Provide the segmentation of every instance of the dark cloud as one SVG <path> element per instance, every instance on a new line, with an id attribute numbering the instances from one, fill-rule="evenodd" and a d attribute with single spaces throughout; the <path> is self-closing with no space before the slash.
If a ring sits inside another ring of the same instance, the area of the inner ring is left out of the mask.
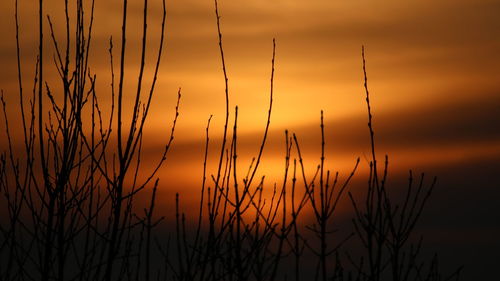
<path id="1" fill-rule="evenodd" d="M 442 166 L 430 166 L 429 170 L 438 175 L 438 185 L 421 220 L 420 227 L 429 246 L 439 253 L 445 266 L 449 267 L 453 265 L 464 265 L 463 280 L 487 280 L 496 274 L 494 264 L 497 259 L 500 246 L 498 239 L 500 232 L 500 180 L 498 176 L 500 170 L 499 157 L 497 153 L 496 157 L 480 157 Z"/>

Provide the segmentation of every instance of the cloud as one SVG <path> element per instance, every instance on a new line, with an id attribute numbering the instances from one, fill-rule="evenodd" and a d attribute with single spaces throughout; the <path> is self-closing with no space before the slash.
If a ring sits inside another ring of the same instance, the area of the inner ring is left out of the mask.
<path id="1" fill-rule="evenodd" d="M 500 98 L 495 94 L 478 94 L 480 98 L 472 100 L 466 99 L 461 100 L 445 101 L 435 104 L 430 103 L 409 108 L 402 108 L 389 111 L 380 111 L 374 108 L 373 123 L 377 148 L 380 152 L 394 151 L 402 153 L 409 153 L 413 151 L 428 151 L 433 153 L 440 150 L 444 153 L 449 149 L 451 154 L 460 151 L 470 151 L 469 158 L 474 152 L 485 153 L 500 156 L 500 151 L 487 151 L 491 147 L 498 147 L 500 143 L 500 133 L 497 129 L 500 125 L 500 117 L 495 110 L 500 107 Z M 326 119 L 325 124 L 325 139 L 327 143 L 327 150 L 335 155 L 354 159 L 369 150 L 369 135 L 367 125 L 367 115 L 363 114 L 346 118 L 334 119 Z M 317 123 L 299 126 L 292 124 L 287 128 L 276 128 L 271 121 L 271 131 L 265 147 L 266 154 L 275 157 L 284 156 L 284 133 L 286 129 L 297 134 L 301 147 L 306 154 L 318 154 L 320 146 L 319 117 Z M 177 162 L 189 163 L 195 159 L 200 160 L 204 150 L 204 141 L 201 130 L 199 137 L 182 140 L 177 140 L 172 149 L 172 153 Z M 255 130 L 241 133 L 238 137 L 238 146 L 242 154 L 252 155 L 256 153 L 262 140 L 264 126 L 261 130 Z M 210 150 L 217 150 L 220 143 L 218 128 L 212 128 Z M 444 155 L 434 155 L 436 159 Z"/>

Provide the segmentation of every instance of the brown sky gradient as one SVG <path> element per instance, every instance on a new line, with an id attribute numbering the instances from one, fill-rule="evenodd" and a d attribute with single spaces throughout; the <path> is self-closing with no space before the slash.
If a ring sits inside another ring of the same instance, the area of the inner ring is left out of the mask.
<path id="1" fill-rule="evenodd" d="M 449 205 L 455 208 L 465 208 L 462 203 L 468 192 L 476 193 L 466 204 L 475 210 L 470 214 L 462 211 L 467 224 L 479 220 L 485 223 L 466 230 L 479 237 L 483 231 L 498 231 L 500 192 L 493 189 L 500 188 L 500 21 L 500 0 L 410 0 L 406 1 L 326 0 L 226 0 L 219 3 L 229 83 L 231 108 L 239 104 L 239 127 L 243 166 L 256 154 L 265 124 L 268 105 L 273 37 L 277 40 L 274 107 L 271 122 L 271 132 L 261 172 L 269 177 L 268 182 L 278 181 L 284 160 L 284 130 L 296 131 L 312 168 L 319 158 L 319 114 L 324 109 L 330 167 L 346 175 L 360 156 L 365 170 L 369 152 L 361 61 L 361 44 L 366 47 L 368 76 L 373 109 L 378 151 L 389 154 L 392 169 L 397 177 L 411 168 L 443 177 L 443 184 L 437 196 L 440 201 L 456 188 L 461 192 Z M 181 113 L 170 159 L 161 171 L 162 185 L 163 200 L 173 200 L 173 190 L 196 191 L 201 181 L 205 126 L 210 115 L 214 114 L 210 136 L 216 144 L 224 122 L 224 86 L 217 40 L 213 0 L 170 0 L 167 4 L 167 41 L 156 94 L 147 129 L 145 155 L 152 159 L 168 134 L 178 87 L 182 87 Z M 98 93 L 102 93 L 104 106 L 108 103 L 110 81 L 108 47 L 110 35 L 118 45 L 121 8 L 119 1 L 97 0 L 90 69 L 98 76 Z M 17 98 L 14 23 L 14 1 L 2 0 L 0 5 L 0 86 L 9 104 L 14 104 Z M 21 47 L 25 88 L 31 89 L 37 42 L 35 18 L 37 7 L 33 1 L 20 1 Z M 137 72 L 139 37 L 141 6 L 131 0 L 128 74 L 130 87 Z M 151 2 L 150 37 L 148 43 L 152 50 L 158 46 L 160 4 Z M 62 8 L 58 1 L 51 0 L 45 2 L 55 23 L 62 20 L 58 15 Z M 443 227 L 428 226 L 442 235 L 459 232 L 445 222 Z M 500 247 L 497 241 L 485 256 L 499 260 Z M 52 66 L 47 66 L 47 81 L 53 81 L 56 73 Z M 46 29 L 47 59 L 51 60 L 53 55 Z M 433 203 L 430 213 L 446 207 L 446 203 Z M 492 242 L 482 248 L 466 245 L 465 252 L 491 247 Z M 16 107 L 9 105 L 8 110 L 15 121 Z M 451 225 L 453 212 L 443 211 Z M 474 270 L 487 270 L 476 262 Z"/>

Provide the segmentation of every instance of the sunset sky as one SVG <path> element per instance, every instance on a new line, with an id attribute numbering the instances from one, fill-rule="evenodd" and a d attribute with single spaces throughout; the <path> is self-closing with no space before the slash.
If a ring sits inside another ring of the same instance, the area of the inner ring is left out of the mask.
<path id="1" fill-rule="evenodd" d="M 242 166 L 248 167 L 251 157 L 257 154 L 265 125 L 269 99 L 272 50 L 272 39 L 276 38 L 276 58 L 274 82 L 274 100 L 269 137 L 261 173 L 269 176 L 268 183 L 279 182 L 284 160 L 284 130 L 296 132 L 311 170 L 318 163 L 320 142 L 319 128 L 320 110 L 324 110 L 329 167 L 346 177 L 357 157 L 361 157 L 360 180 L 366 172 L 370 151 L 360 46 L 365 46 L 377 149 L 380 156 L 388 153 L 394 182 L 403 182 L 409 169 L 438 177 L 438 187 L 421 224 L 425 237 L 448 262 L 445 266 L 465 264 L 464 280 L 488 280 L 498 269 L 500 258 L 500 107 L 500 0 L 410 0 L 406 1 L 326 0 L 220 0 L 219 8 L 230 95 L 230 108 L 239 105 L 238 126 Z M 176 191 L 184 192 L 186 204 L 197 200 L 188 194 L 197 194 L 201 182 L 205 129 L 209 116 L 213 115 L 210 137 L 217 144 L 224 125 L 224 79 L 221 67 L 213 0 L 169 0 L 167 4 L 167 24 L 165 53 L 145 138 L 145 156 L 152 161 L 168 138 L 178 88 L 183 89 L 179 120 L 172 151 L 165 167 L 160 171 L 162 204 L 168 209 Z M 109 37 L 113 36 L 117 56 L 122 8 L 120 1 L 96 1 L 91 69 L 98 76 L 98 91 L 109 99 Z M 14 12 L 14 0 L 3 0 L 0 4 L 0 86 L 9 105 L 17 101 L 17 84 Z M 36 28 L 37 8 L 33 1 L 20 1 L 20 39 L 26 89 L 31 89 L 38 41 Z M 139 36 L 142 6 L 130 0 L 128 83 L 137 75 Z M 149 74 L 153 67 L 154 49 L 158 46 L 161 3 L 150 3 Z M 62 23 L 60 1 L 49 0 L 46 11 L 56 23 Z M 47 60 L 53 60 L 47 28 Z M 53 80 L 57 72 L 47 64 L 48 80 Z M 12 105 L 8 110 L 14 117 L 17 111 Z M 210 149 L 214 154 L 217 148 L 214 144 Z"/>

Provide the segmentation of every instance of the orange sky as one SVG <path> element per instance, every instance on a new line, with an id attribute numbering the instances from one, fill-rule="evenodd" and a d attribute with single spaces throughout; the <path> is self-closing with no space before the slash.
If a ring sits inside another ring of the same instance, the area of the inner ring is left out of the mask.
<path id="1" fill-rule="evenodd" d="M 305 134 L 312 153 L 316 144 L 310 134 L 318 127 L 320 110 L 324 110 L 328 130 L 332 130 L 330 144 L 342 160 L 339 167 L 348 167 L 350 161 L 367 153 L 366 110 L 362 80 L 360 47 L 365 44 L 367 52 L 367 67 L 377 134 L 382 153 L 392 149 L 405 164 L 403 170 L 414 164 L 437 161 L 452 161 L 464 155 L 499 155 L 498 117 L 493 113 L 499 105 L 500 25 L 497 15 L 500 5 L 497 1 L 386 1 L 382 3 L 370 1 L 265 1 L 261 0 L 245 1 L 221 1 L 220 9 L 230 91 L 230 106 L 239 105 L 239 130 L 244 150 L 260 138 L 265 124 L 269 92 L 270 64 L 273 37 L 277 40 L 275 90 L 269 150 L 277 157 L 283 151 L 282 132 L 287 129 Z M 224 88 L 217 43 L 214 9 L 212 1 L 184 0 L 168 2 L 167 42 L 154 104 L 147 132 L 153 150 L 166 137 L 172 116 L 177 88 L 182 87 L 181 113 L 172 157 L 179 166 L 196 166 L 202 154 L 184 152 L 202 152 L 205 122 L 213 114 L 211 137 L 216 138 L 223 128 Z M 107 94 L 110 78 L 107 51 L 109 37 L 119 38 L 121 5 L 114 1 L 98 1 L 96 5 L 95 28 L 91 66 L 98 78 L 100 91 Z M 15 102 L 16 88 L 13 1 L 3 1 L 0 5 L 0 14 L 3 39 L 0 43 L 0 82 L 8 102 Z M 26 77 L 32 77 L 37 35 L 32 19 L 36 18 L 36 5 L 21 1 L 20 6 L 22 60 Z M 138 37 L 141 6 L 131 3 L 128 75 L 131 85 L 136 74 Z M 159 3 L 151 3 L 150 38 L 148 42 L 152 49 L 158 42 Z M 57 25 L 62 7 L 57 1 L 46 1 L 46 11 Z M 431 155 L 437 150 L 444 151 L 450 156 L 435 158 Z"/>
<path id="2" fill-rule="evenodd" d="M 230 91 L 230 106 L 239 105 L 239 127 L 243 165 L 248 165 L 250 157 L 255 154 L 264 128 L 269 94 L 269 84 L 273 38 L 277 39 L 274 103 L 269 144 L 266 151 L 268 165 L 274 167 L 283 161 L 283 132 L 286 128 L 298 134 L 313 168 L 318 157 L 319 131 L 319 112 L 324 109 L 329 151 L 336 161 L 331 168 L 347 173 L 356 157 L 366 158 L 369 153 L 361 65 L 361 44 L 366 46 L 368 77 L 380 153 L 390 153 L 401 171 L 428 163 L 444 163 L 474 156 L 500 156 L 498 127 L 500 119 L 495 112 L 499 108 L 500 22 L 497 17 L 500 5 L 497 1 L 383 1 L 297 1 L 237 1 L 223 1 L 219 4 Z M 168 2 L 167 42 L 157 90 L 146 135 L 152 156 L 168 135 L 177 89 L 182 88 L 181 112 L 170 162 L 162 172 L 167 179 L 174 176 L 184 185 L 199 182 L 202 176 L 189 171 L 183 179 L 178 178 L 179 170 L 201 171 L 204 131 L 208 117 L 213 114 L 211 138 L 216 139 L 221 134 L 224 117 L 224 87 L 217 41 L 213 1 L 184 0 Z M 118 46 L 121 6 L 118 1 L 97 1 L 91 67 L 98 77 L 98 90 L 109 96 L 109 60 L 107 52 L 109 37 L 113 35 Z M 16 88 L 13 1 L 3 1 L 0 5 L 0 16 L 3 39 L 0 43 L 0 84 L 9 103 L 15 102 Z M 37 35 L 32 19 L 36 18 L 36 5 L 21 1 L 20 6 L 22 60 L 26 77 L 32 77 Z M 129 29 L 128 82 L 131 86 L 137 72 L 140 19 L 141 5 L 131 3 Z M 160 3 L 151 3 L 150 37 L 148 42 L 151 50 L 158 45 Z M 46 1 L 46 11 L 57 25 L 62 7 L 57 1 Z M 47 59 L 52 56 L 49 48 Z"/>
<path id="3" fill-rule="evenodd" d="M 321 0 L 220 0 L 219 4 L 230 91 L 230 107 L 239 106 L 239 142 L 241 169 L 246 171 L 251 157 L 256 155 L 265 125 L 269 95 L 273 37 L 277 41 L 274 101 L 268 144 L 265 150 L 261 173 L 268 175 L 267 183 L 280 182 L 284 158 L 284 129 L 296 132 L 302 145 L 308 169 L 312 171 L 319 161 L 319 123 L 320 109 L 325 111 L 328 168 L 339 171 L 344 178 L 351 170 L 357 157 L 361 158 L 360 177 L 366 170 L 369 154 L 366 109 L 364 98 L 361 46 L 366 48 L 367 68 L 379 156 L 389 153 L 391 171 L 403 178 L 409 168 L 444 176 L 443 194 L 456 187 L 447 175 L 462 175 L 465 182 L 479 183 L 484 194 L 499 195 L 491 191 L 499 182 L 484 176 L 485 171 L 494 171 L 487 175 L 500 174 L 500 19 L 500 2 L 496 0 L 423 0 L 343 1 Z M 214 164 L 224 121 L 224 83 L 219 55 L 213 0 L 169 0 L 167 4 L 167 35 L 164 59 L 145 136 L 145 159 L 155 159 L 169 134 L 178 87 L 183 88 L 180 115 L 173 148 L 165 167 L 159 172 L 162 197 L 173 201 L 173 190 L 191 194 L 199 189 L 202 176 L 204 137 L 207 119 L 213 114 L 210 136 L 214 144 L 210 148 Z M 109 100 L 109 69 L 108 42 L 111 35 L 118 45 L 122 9 L 119 0 L 96 1 L 91 69 L 98 77 L 98 94 L 103 95 L 103 107 Z M 2 0 L 0 7 L 0 86 L 9 105 L 17 101 L 14 23 L 14 0 Z M 26 89 L 31 89 L 37 42 L 36 23 L 37 5 L 32 1 L 20 1 L 21 47 Z M 126 86 L 133 85 L 137 72 L 141 6 L 130 0 L 129 42 Z M 156 48 L 159 38 L 160 4 L 153 1 L 151 8 L 149 47 Z M 464 192 L 456 201 L 469 196 L 469 202 L 479 218 L 481 207 L 497 204 Z M 61 1 L 46 0 L 46 12 L 50 14 L 55 24 L 61 23 Z M 50 84 L 57 74 L 54 67 L 47 66 L 47 78 Z M 53 56 L 46 29 L 47 63 Z M 7 106 L 9 116 L 16 120 L 16 106 Z M 197 201 L 190 196 L 186 196 L 186 204 Z M 151 52 L 147 55 L 151 66 L 153 56 Z M 0 130 L 5 130 L 2 120 Z"/>

